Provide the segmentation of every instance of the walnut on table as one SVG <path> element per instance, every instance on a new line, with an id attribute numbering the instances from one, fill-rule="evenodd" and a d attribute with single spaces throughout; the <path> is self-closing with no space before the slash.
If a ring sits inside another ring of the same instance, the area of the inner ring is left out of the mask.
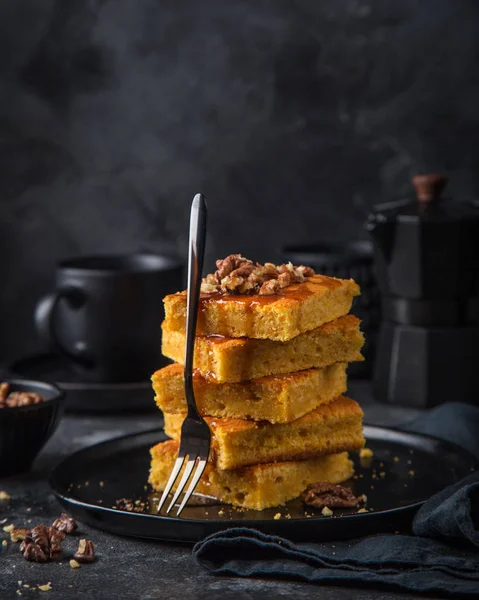
<path id="1" fill-rule="evenodd" d="M 41 525 L 34 527 L 31 531 L 31 536 L 34 542 L 38 543 L 48 551 L 49 551 L 51 557 L 61 553 L 61 544 L 65 537 L 65 533 L 57 530 L 53 527 L 49 527 Z"/>
<path id="2" fill-rule="evenodd" d="M 74 559 L 80 563 L 89 563 L 94 562 L 95 558 L 94 544 L 92 541 L 85 539 L 81 539 L 77 550 L 74 555 Z"/>
<path id="3" fill-rule="evenodd" d="M 67 515 L 66 513 L 62 513 L 60 517 L 55 520 L 52 524 L 52 527 L 56 529 L 61 532 L 71 535 L 75 532 L 77 528 L 77 524 L 75 520 Z"/>
<path id="4" fill-rule="evenodd" d="M 20 550 L 23 554 L 25 559 L 38 562 L 45 562 L 49 559 L 60 554 L 62 550 L 61 545 L 65 537 L 65 533 L 58 530 L 52 527 L 48 527 L 43 525 L 35 526 L 32 530 L 27 531 L 23 540 L 20 545 Z M 45 561 L 44 556 L 47 556 Z"/>
<path id="5" fill-rule="evenodd" d="M 49 558 L 49 554 L 38 544 L 30 540 L 23 549 L 23 554 L 24 558 L 28 561 L 41 563 L 48 562 Z"/>

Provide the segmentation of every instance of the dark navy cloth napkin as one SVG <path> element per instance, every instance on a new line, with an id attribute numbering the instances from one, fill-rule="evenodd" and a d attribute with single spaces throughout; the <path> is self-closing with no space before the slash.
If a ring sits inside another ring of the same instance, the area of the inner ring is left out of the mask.
<path id="1" fill-rule="evenodd" d="M 420 593 L 434 593 L 450 597 L 479 597 L 479 470 L 466 478 L 435 495 L 424 504 L 414 517 L 412 535 L 378 535 L 354 541 L 329 543 L 296 543 L 247 528 L 236 528 L 213 534 L 195 545 L 193 552 L 199 564 L 212 573 L 248 577 L 277 578 L 308 581 L 312 583 L 366 587 L 382 587 Z M 433 435 L 460 445 L 479 458 L 479 408 L 460 403 L 450 403 L 430 411 L 402 429 Z"/>

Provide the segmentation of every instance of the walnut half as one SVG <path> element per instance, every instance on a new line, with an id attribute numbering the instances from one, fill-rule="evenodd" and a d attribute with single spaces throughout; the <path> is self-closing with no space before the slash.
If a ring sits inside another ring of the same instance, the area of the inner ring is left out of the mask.
<path id="1" fill-rule="evenodd" d="M 77 524 L 76 521 L 63 512 L 60 517 L 53 522 L 52 527 L 56 529 L 61 532 L 68 534 L 73 534 L 77 528 Z"/>
<path id="2" fill-rule="evenodd" d="M 95 561 L 95 557 L 94 544 L 92 541 L 85 539 L 81 539 L 77 550 L 74 555 L 74 559 L 80 563 L 90 563 Z"/>

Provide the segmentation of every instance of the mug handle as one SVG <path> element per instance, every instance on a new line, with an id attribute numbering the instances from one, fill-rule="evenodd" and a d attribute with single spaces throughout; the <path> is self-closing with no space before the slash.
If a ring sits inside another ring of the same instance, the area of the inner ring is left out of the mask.
<path id="1" fill-rule="evenodd" d="M 82 347 L 72 351 L 68 349 L 62 344 L 56 331 L 55 320 L 55 316 L 59 302 L 63 299 L 67 300 L 73 308 L 79 308 L 85 301 L 85 297 L 84 293 L 81 289 L 71 286 L 61 288 L 53 293 L 45 296 L 37 303 L 34 315 L 35 326 L 41 341 L 61 354 L 65 356 L 74 362 L 81 363 L 85 366 L 92 366 L 93 360 L 87 349 Z"/>

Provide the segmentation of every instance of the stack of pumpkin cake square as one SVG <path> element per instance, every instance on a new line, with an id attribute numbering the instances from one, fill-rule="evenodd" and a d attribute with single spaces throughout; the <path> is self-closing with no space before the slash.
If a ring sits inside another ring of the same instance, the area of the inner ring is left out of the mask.
<path id="1" fill-rule="evenodd" d="M 362 410 L 356 402 L 342 395 L 346 390 L 346 369 L 349 362 L 363 360 L 360 351 L 364 341 L 357 318 L 349 313 L 354 297 L 359 294 L 359 288 L 353 280 L 343 280 L 317 275 L 309 267 L 252 263 L 238 254 L 217 262 L 218 271 L 203 280 L 195 344 L 194 390 L 199 412 L 206 418 L 212 433 L 209 463 L 195 491 L 235 505 L 258 510 L 280 505 L 298 496 L 310 485 L 317 482 L 341 483 L 351 477 L 354 469 L 347 453 L 363 447 Z M 152 378 L 157 404 L 164 414 L 166 434 L 173 439 L 158 444 L 151 449 L 152 460 L 149 481 L 155 490 L 163 491 L 177 455 L 182 422 L 186 414 L 182 361 L 185 347 L 186 293 L 181 292 L 164 298 L 166 318 L 163 324 L 162 353 L 176 362 L 156 372 Z"/>

